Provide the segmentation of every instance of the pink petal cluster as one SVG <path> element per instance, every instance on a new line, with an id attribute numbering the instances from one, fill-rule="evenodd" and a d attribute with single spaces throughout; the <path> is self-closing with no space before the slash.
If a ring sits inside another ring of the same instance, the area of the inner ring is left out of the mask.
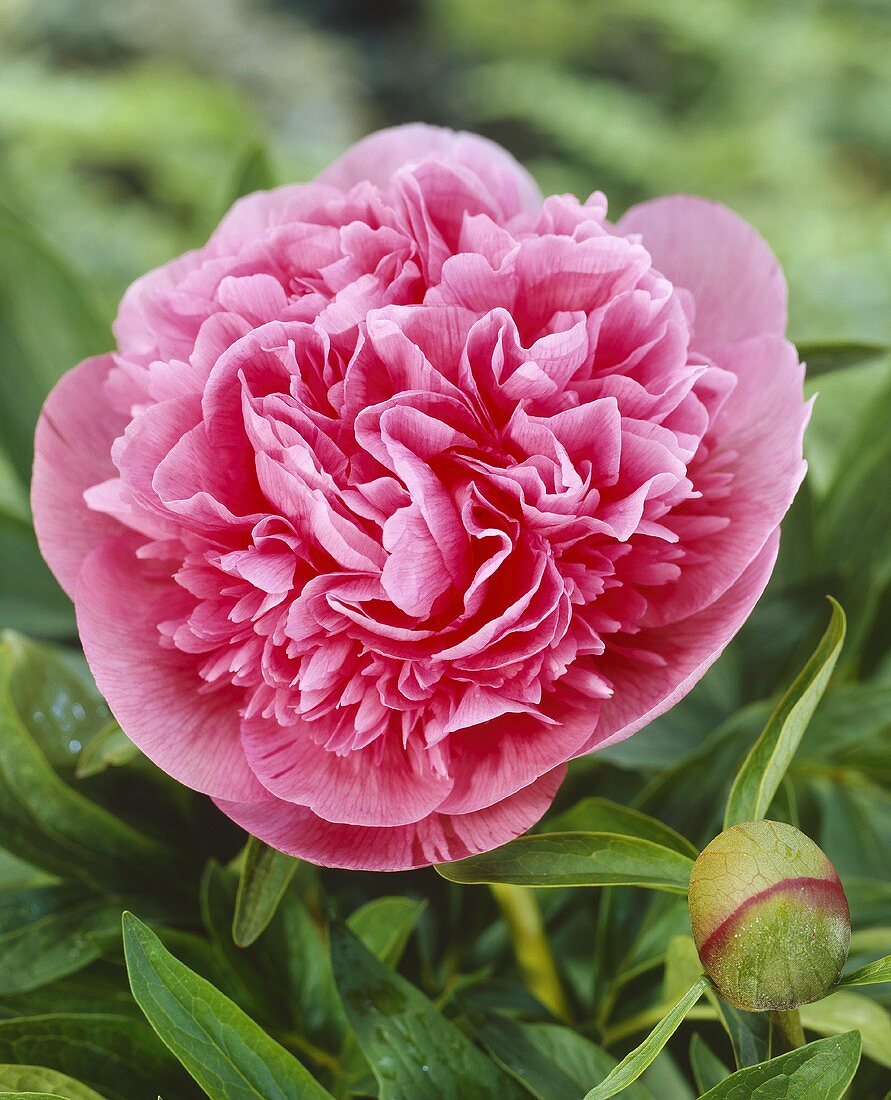
<path id="1" fill-rule="evenodd" d="M 807 417 L 797 352 L 785 339 L 785 287 L 778 265 L 762 239 L 731 211 L 683 196 L 642 204 L 611 226 L 603 196 L 542 198 L 530 178 L 504 151 L 482 138 L 418 125 L 382 132 L 358 144 L 312 184 L 285 187 L 239 200 L 204 247 L 146 276 L 127 291 L 116 324 L 117 352 L 84 362 L 64 377 L 48 400 L 37 433 L 33 504 L 42 551 L 76 605 L 80 634 L 95 678 L 126 733 L 165 771 L 214 800 L 236 822 L 276 848 L 327 866 L 393 870 L 455 859 L 502 844 L 530 827 L 551 803 L 569 759 L 629 736 L 687 692 L 739 628 L 766 584 L 777 550 L 778 526 L 803 475 L 802 436 Z"/>

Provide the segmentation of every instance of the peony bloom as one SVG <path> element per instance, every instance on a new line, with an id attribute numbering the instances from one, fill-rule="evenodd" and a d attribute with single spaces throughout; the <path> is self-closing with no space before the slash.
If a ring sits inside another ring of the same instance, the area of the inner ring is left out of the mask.
<path id="1" fill-rule="evenodd" d="M 381 132 L 361 142 L 312 183 L 255 194 L 238 202 L 205 246 L 146 276 L 126 292 L 115 326 L 118 351 L 83 363 L 63 378 L 46 403 L 37 433 L 33 504 L 42 552 L 75 603 L 86 657 L 123 730 L 166 772 L 213 799 L 234 821 L 273 846 L 326 866 L 394 870 L 459 858 L 500 845 L 530 827 L 549 806 L 569 759 L 627 737 L 684 696 L 748 616 L 772 571 L 780 522 L 802 478 L 803 368 L 785 338 L 785 281 L 768 247 L 748 225 L 719 205 L 683 196 L 645 203 L 612 226 L 603 196 L 541 198 L 530 177 L 502 149 L 479 137 L 417 125 Z"/>

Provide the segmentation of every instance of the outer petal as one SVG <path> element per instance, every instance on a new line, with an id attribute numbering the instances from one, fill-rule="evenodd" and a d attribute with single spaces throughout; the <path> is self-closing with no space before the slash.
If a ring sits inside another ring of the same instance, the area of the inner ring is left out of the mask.
<path id="1" fill-rule="evenodd" d="M 604 662 L 603 672 L 612 682 L 615 694 L 602 704 L 599 721 L 585 751 L 589 751 L 622 741 L 671 708 L 692 689 L 718 657 L 748 617 L 770 578 L 779 547 L 779 531 L 775 530 L 736 583 L 716 602 L 686 620 L 634 636 L 634 645 L 648 648 L 666 661 L 661 667 L 646 667 L 643 675 L 639 663 L 623 657 Z"/>
<path id="2" fill-rule="evenodd" d="M 509 798 L 478 812 L 462 815 L 433 814 L 414 824 L 390 828 L 363 827 L 329 823 L 305 808 L 277 800 L 241 803 L 217 800 L 218 807 L 238 824 L 266 843 L 296 857 L 327 866 L 356 870 L 399 871 L 457 859 L 494 848 L 521 834 L 537 822 L 550 805 L 565 773 L 565 767 L 559 767 Z"/>
<path id="3" fill-rule="evenodd" d="M 477 135 L 419 123 L 415 123 L 378 131 L 357 143 L 316 178 L 318 182 L 331 185 L 346 191 L 364 180 L 385 189 L 399 168 L 430 158 L 470 168 L 501 201 L 505 214 L 519 213 L 522 209 L 537 209 L 543 200 L 533 179 L 505 149 L 493 142 Z"/>
<path id="4" fill-rule="evenodd" d="M 37 426 L 31 499 L 37 536 L 41 552 L 65 591 L 73 598 L 78 575 L 85 557 L 104 540 L 122 533 L 121 525 L 107 515 L 92 511 L 84 504 L 84 490 L 117 475 L 110 453 L 112 442 L 125 428 L 127 420 L 108 405 L 103 388 L 108 373 L 114 364 L 111 354 L 86 360 L 63 376 L 46 400 Z"/>
<path id="5" fill-rule="evenodd" d="M 90 554 L 82 569 L 75 598 L 78 625 L 84 651 L 99 688 L 124 731 L 161 769 L 193 789 L 220 798 L 242 799 L 261 798 L 268 795 L 249 769 L 239 735 L 240 691 L 229 687 L 203 694 L 194 656 L 162 647 L 156 624 L 170 615 L 171 603 L 179 597 L 171 579 L 148 577 L 134 551 L 140 540 L 127 537 L 105 543 Z"/>
<path id="6" fill-rule="evenodd" d="M 704 464 L 706 473 L 711 469 L 733 473 L 728 496 L 708 503 L 705 515 L 730 520 L 721 530 L 691 543 L 691 549 L 702 561 L 682 567 L 678 582 L 660 599 L 657 593 L 646 621 L 650 627 L 689 617 L 714 601 L 734 583 L 780 523 L 795 496 L 807 469 L 803 457 L 803 435 L 811 409 L 803 400 L 804 369 L 792 344 L 771 334 L 740 342 L 722 351 L 721 366 L 733 372 L 738 380 L 710 434 L 715 438 L 714 449 Z M 693 512 L 702 514 L 703 509 L 694 507 Z"/>
<path id="7" fill-rule="evenodd" d="M 786 327 L 787 289 L 780 265 L 765 241 L 747 222 L 718 202 L 682 195 L 648 201 L 630 209 L 615 227 L 622 234 L 639 234 L 656 267 L 676 285 L 690 291 L 695 303 L 693 349 L 711 356 L 728 344 L 765 333 L 783 335 Z"/>

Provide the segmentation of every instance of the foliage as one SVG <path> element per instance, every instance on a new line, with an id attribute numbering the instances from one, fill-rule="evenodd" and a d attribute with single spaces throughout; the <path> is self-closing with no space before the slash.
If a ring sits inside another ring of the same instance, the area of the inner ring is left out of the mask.
<path id="1" fill-rule="evenodd" d="M 165 1 L 159 5 L 7 0 L 0 101 L 0 626 L 7 628 L 0 650 L 0 1095 L 116 1100 L 218 1096 L 538 1097 L 547 1100 L 606 1095 L 610 1075 L 651 1064 L 619 1094 L 635 1100 L 803 1095 L 816 1078 L 861 1100 L 881 1100 L 889 1088 L 891 885 L 886 846 L 891 827 L 891 524 L 888 489 L 891 405 L 887 262 L 891 133 L 881 99 L 889 18 L 883 5 L 710 0 L 707 20 L 693 1 L 617 0 L 587 6 L 552 0 L 476 4 L 461 0 L 375 6 L 360 17 L 354 4 Z M 77 648 L 72 610 L 39 558 L 26 501 L 34 418 L 49 387 L 78 357 L 109 347 L 112 306 L 132 277 L 200 240 L 235 195 L 272 181 L 306 177 L 368 126 L 417 116 L 490 132 L 525 158 L 548 190 L 605 188 L 615 211 L 650 194 L 682 188 L 728 200 L 766 232 L 791 275 L 793 324 L 821 395 L 806 442 L 811 472 L 786 522 L 778 571 L 751 620 L 702 683 L 677 707 L 626 742 L 574 764 L 551 813 L 530 836 L 472 861 L 391 877 L 317 870 L 251 843 L 207 802 L 162 775 L 132 747 L 97 694 Z M 801 1011 L 808 1045 L 784 1054 L 765 1019 L 729 1008 L 707 987 L 674 1032 L 662 1022 L 690 987 L 701 991 L 683 894 L 695 854 L 720 830 L 729 795 L 729 819 L 765 815 L 799 826 L 825 850 L 843 878 L 855 927 L 848 975 L 838 993 Z M 837 615 L 823 644 L 829 593 L 847 609 L 849 630 L 842 649 Z M 545 939 L 513 944 L 530 912 Z"/>

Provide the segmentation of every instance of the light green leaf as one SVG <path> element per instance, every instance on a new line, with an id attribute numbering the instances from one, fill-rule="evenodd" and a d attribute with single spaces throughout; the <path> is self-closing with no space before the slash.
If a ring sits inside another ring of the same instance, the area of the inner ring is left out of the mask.
<path id="1" fill-rule="evenodd" d="M 0 647 L 0 843 L 15 855 L 62 878 L 79 878 L 88 884 L 114 888 L 136 878 L 142 883 L 147 877 L 169 881 L 179 864 L 175 852 L 146 836 L 68 786 L 52 766 L 18 710 L 16 695 L 25 669 L 31 667 L 21 640 L 6 632 Z M 34 697 L 28 714 L 32 723 L 51 706 L 67 706 L 51 691 L 42 704 Z M 43 745 L 48 743 L 46 728 L 40 734 Z"/>
<path id="2" fill-rule="evenodd" d="M 587 832 L 608 833 L 636 837 L 676 851 L 695 860 L 699 853 L 693 844 L 674 830 L 655 818 L 634 809 L 597 796 L 591 796 L 583 799 L 572 808 L 544 822 L 541 832 Z"/>
<path id="3" fill-rule="evenodd" d="M 626 1088 L 640 1076 L 654 1060 L 680 1025 L 690 1010 L 702 996 L 709 984 L 708 980 L 703 974 L 656 1026 L 642 1043 L 628 1054 L 603 1081 L 588 1092 L 583 1100 L 608 1100 Z"/>
<path id="4" fill-rule="evenodd" d="M 799 355 L 802 361 L 806 363 L 808 377 L 814 377 L 834 371 L 860 366 L 873 362 L 887 355 L 891 349 L 884 345 L 855 342 L 835 341 L 833 342 L 802 342 L 797 344 Z"/>
<path id="5" fill-rule="evenodd" d="M 475 1012 L 471 1010 L 470 1017 L 474 1031 L 496 1061 L 539 1100 L 571 1100 L 582 1095 L 593 1078 L 605 1076 L 616 1066 L 616 1060 L 604 1050 L 568 1028 L 547 1023 L 533 1024 L 523 1023 L 502 1014 Z M 627 1100 L 652 1100 L 651 1094 L 640 1084 L 631 1084 L 624 1094 Z"/>
<path id="6" fill-rule="evenodd" d="M 239 198 L 257 191 L 270 189 L 275 186 L 275 180 L 266 147 L 256 141 L 245 149 L 235 166 L 229 197 L 230 204 Z"/>
<path id="7" fill-rule="evenodd" d="M 778 704 L 757 741 L 747 756 L 732 786 L 725 811 L 724 828 L 743 822 L 763 819 L 794 756 L 812 714 L 825 690 L 844 642 L 845 618 L 843 609 L 831 598 L 832 611 L 830 622 L 816 650 Z"/>
<path id="8" fill-rule="evenodd" d="M 676 1003 L 698 978 L 702 972 L 702 967 L 694 941 L 690 935 L 680 935 L 672 938 L 668 943 L 665 954 L 665 967 L 663 981 L 663 998 L 665 1003 L 669 1005 Z"/>
<path id="9" fill-rule="evenodd" d="M 268 926 L 298 866 L 298 860 L 266 845 L 252 835 L 248 840 L 242 859 L 232 927 L 232 936 L 237 945 L 244 947 L 254 942 Z"/>
<path id="10" fill-rule="evenodd" d="M 57 1093 L 67 1100 L 104 1100 L 99 1094 L 87 1086 L 57 1071 L 37 1066 L 17 1065 L 0 1065 L 0 1089 L 11 1089 L 30 1090 L 22 1095 Z M 15 1095 L 11 1093 L 1 1095 Z"/>
<path id="11" fill-rule="evenodd" d="M 97 733 L 86 744 L 79 755 L 75 770 L 75 777 L 80 780 L 90 778 L 111 768 L 123 766 L 138 758 L 139 750 L 121 729 L 117 722 L 111 720 Z"/>
<path id="12" fill-rule="evenodd" d="M 694 860 L 672 849 L 640 838 L 609 833 L 566 832 L 522 836 L 498 849 L 458 861 L 439 865 L 435 868 L 445 879 L 461 883 L 506 883 L 538 887 L 635 885 L 679 893 L 686 892 Z"/>
<path id="13" fill-rule="evenodd" d="M 418 902 L 406 897 L 393 896 L 374 899 L 358 909 L 347 919 L 348 928 L 386 965 L 394 969 L 398 965 L 408 941 L 426 905 L 426 901 Z"/>
<path id="14" fill-rule="evenodd" d="M 819 1001 L 800 1007 L 800 1017 L 804 1027 L 821 1035 L 838 1035 L 855 1028 L 860 1032 L 864 1055 L 886 1068 L 891 1068 L 891 1017 L 886 1009 L 876 1001 L 858 994 L 841 990 Z"/>
<path id="15" fill-rule="evenodd" d="M 343 924 L 331 926 L 332 963 L 345 1010 L 356 1037 L 378 1080 L 381 1100 L 461 1100 L 471 1096 L 476 1100 L 520 1100 L 523 1092 L 454 1025 L 444 1017 L 422 993 L 379 961 Z"/>
<path id="16" fill-rule="evenodd" d="M 891 982 L 891 954 L 866 965 L 842 977 L 840 984 L 844 986 L 860 986 Z"/>
<path id="17" fill-rule="evenodd" d="M 10 1093 L 12 1092 L 0 1092 L 0 1100 L 67 1100 L 65 1098 L 46 1093 L 20 1092 Z"/>
<path id="18" fill-rule="evenodd" d="M 725 1065 L 712 1051 L 698 1033 L 694 1033 L 690 1045 L 689 1058 L 691 1067 L 698 1091 L 700 1094 L 724 1080 L 731 1072 Z"/>
<path id="19" fill-rule="evenodd" d="M 841 1100 L 856 1072 L 860 1058 L 860 1036 L 855 1030 L 842 1035 L 817 1041 L 764 1063 L 737 1071 L 703 1095 L 700 1100 L 775 1100 Z"/>
<path id="20" fill-rule="evenodd" d="M 161 1044 L 150 1028 L 140 1020 L 128 1016 L 105 1013 L 65 1013 L 30 1016 L 0 1021 L 0 1061 L 44 1066 L 89 1085 L 102 1093 L 107 1100 L 130 1100 L 162 1090 L 166 1100 L 192 1100 L 196 1095 L 195 1087 Z"/>
<path id="21" fill-rule="evenodd" d="M 131 914 L 125 914 L 123 927 L 126 962 L 134 997 L 155 1031 L 212 1100 L 309 1100 L 331 1096 L 298 1061 L 265 1033 L 228 998 L 173 957 L 154 934 Z"/>

